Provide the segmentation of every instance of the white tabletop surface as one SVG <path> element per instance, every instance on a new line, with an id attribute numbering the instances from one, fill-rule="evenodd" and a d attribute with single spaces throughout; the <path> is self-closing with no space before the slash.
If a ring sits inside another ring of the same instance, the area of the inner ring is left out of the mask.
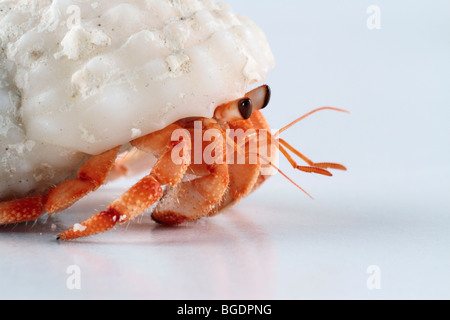
<path id="1" fill-rule="evenodd" d="M 272 103 L 264 112 L 273 127 L 278 128 L 316 107 L 327 106 L 341 107 L 351 111 L 350 115 L 328 112 L 315 115 L 283 134 L 284 138 L 314 160 L 340 162 L 348 166 L 348 172 L 338 172 L 331 178 L 296 172 L 283 159 L 279 166 L 313 196 L 313 201 L 278 174 L 273 177 L 258 191 L 224 214 L 175 228 L 161 227 L 151 221 L 148 212 L 141 218 L 104 234 L 72 242 L 56 242 L 56 234 L 102 209 L 134 182 L 124 179 L 105 187 L 81 201 L 72 208 L 53 217 L 44 216 L 38 222 L 0 228 L 0 299 L 339 299 L 450 299 L 450 107 L 450 3 L 446 1 L 319 1 L 229 0 L 235 10 L 253 18 L 266 32 L 278 63 L 267 79 L 273 90 Z M 381 29 L 369 30 L 367 7 L 375 4 L 380 8 Z M 73 275 L 79 275 L 79 287 L 72 287 Z"/>

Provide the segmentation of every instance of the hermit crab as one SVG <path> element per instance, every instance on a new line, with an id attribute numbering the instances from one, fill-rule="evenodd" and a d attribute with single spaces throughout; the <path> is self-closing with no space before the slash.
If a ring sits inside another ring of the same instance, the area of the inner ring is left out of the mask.
<path id="1" fill-rule="evenodd" d="M 270 88 L 265 85 L 259 86 L 274 65 L 274 59 L 264 33 L 250 19 L 235 14 L 228 5 L 210 0 L 103 0 L 99 1 L 77 0 L 0 0 L 0 224 L 10 224 L 39 219 L 44 213 L 53 214 L 64 210 L 89 193 L 95 191 L 110 178 L 145 168 L 148 173 L 102 212 L 60 234 L 59 239 L 66 240 L 89 236 L 109 230 L 117 224 L 131 220 L 150 208 L 153 219 L 160 223 L 172 225 L 214 215 L 236 203 L 256 189 L 275 171 L 278 151 L 285 155 L 294 168 L 311 173 L 331 175 L 328 169 L 346 170 L 344 166 L 333 163 L 314 163 L 278 136 L 282 132 L 310 114 L 325 109 L 345 111 L 329 107 L 317 109 L 276 132 L 272 132 L 261 111 L 270 101 Z M 306 162 L 307 166 L 298 166 L 289 153 L 293 153 Z M 156 158 L 153 164 L 147 157 L 148 153 Z"/>

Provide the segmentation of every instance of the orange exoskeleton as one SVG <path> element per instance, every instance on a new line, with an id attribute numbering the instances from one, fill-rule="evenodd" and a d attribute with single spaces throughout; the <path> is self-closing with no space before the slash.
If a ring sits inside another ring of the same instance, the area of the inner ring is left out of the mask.
<path id="1" fill-rule="evenodd" d="M 98 189 L 109 179 L 128 173 L 144 163 L 147 175 L 109 205 L 106 210 L 60 234 L 59 239 L 67 240 L 98 234 L 133 219 L 151 207 L 153 220 L 166 224 L 178 224 L 217 214 L 257 189 L 274 172 L 280 172 L 275 161 L 279 152 L 285 156 L 293 167 L 302 171 L 330 176 L 328 169 L 346 170 L 341 164 L 312 162 L 279 136 L 282 132 L 303 118 L 299 119 L 277 132 L 272 132 L 261 111 L 270 101 L 270 88 L 264 84 L 267 74 L 274 66 L 274 58 L 264 34 L 258 26 L 245 16 L 235 14 L 229 5 L 211 0 L 146 1 L 112 0 L 95 2 L 70 0 L 60 1 L 0 1 L 0 224 L 13 224 L 37 219 L 46 213 L 50 215 L 68 208 L 86 195 Z M 145 163 L 145 154 L 153 154 L 156 164 Z M 290 154 L 298 156 L 306 165 L 298 165 Z M 312 113 L 325 109 L 344 111 L 336 108 L 320 108 Z"/>
<path id="2" fill-rule="evenodd" d="M 328 169 L 347 170 L 344 166 L 333 163 L 315 163 L 307 158 L 278 136 L 283 131 L 303 118 L 272 134 L 270 128 L 260 110 L 267 106 L 270 96 L 269 86 L 262 86 L 248 93 L 244 98 L 218 106 L 213 118 L 189 118 L 180 120 L 161 130 L 131 141 L 131 145 L 141 151 L 154 154 L 158 159 L 149 174 L 143 178 L 116 200 L 104 211 L 60 234 L 57 238 L 65 240 L 89 236 L 109 230 L 119 223 L 123 223 L 135 218 L 157 202 L 151 217 L 159 223 L 173 225 L 214 215 L 227 207 L 236 203 L 259 187 L 270 175 L 262 174 L 262 166 L 275 167 L 273 160 L 276 156 L 272 146 L 276 146 L 289 161 L 294 168 L 306 172 L 332 176 Z M 60 184 L 46 194 L 7 202 L 0 203 L 0 225 L 37 219 L 45 212 L 52 214 L 66 209 L 88 193 L 100 188 L 114 166 L 119 172 L 126 164 L 126 154 L 114 165 L 120 150 L 119 146 L 91 158 L 79 171 L 77 178 Z M 289 150 L 306 162 L 308 166 L 298 166 L 289 154 Z M 209 143 L 205 143 L 205 133 L 212 129 L 220 139 L 211 139 Z M 231 139 L 229 132 L 241 129 L 246 133 L 237 140 Z M 200 137 L 200 157 L 194 151 L 195 137 Z M 243 155 L 244 161 L 238 162 L 234 160 L 239 154 Z M 264 145 L 267 152 L 262 157 L 260 145 Z M 251 148 L 252 140 L 257 140 L 257 149 Z M 345 111 L 333 108 L 322 108 L 312 111 L 316 112 L 325 109 Z M 183 178 L 188 174 L 196 177 L 184 181 Z M 267 141 L 258 140 L 262 131 Z M 258 156 L 250 162 L 252 153 Z M 207 156 L 211 156 L 215 161 L 208 161 Z M 212 152 L 204 153 L 207 148 Z M 174 136 L 180 138 L 174 141 Z"/>

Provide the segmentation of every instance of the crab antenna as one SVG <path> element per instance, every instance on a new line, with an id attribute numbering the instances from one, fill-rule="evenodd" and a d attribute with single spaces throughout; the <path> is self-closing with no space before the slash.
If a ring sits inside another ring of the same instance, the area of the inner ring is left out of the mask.
<path id="1" fill-rule="evenodd" d="M 280 134 L 293 126 L 299 122 L 315 113 L 320 112 L 318 111 L 329 110 L 336 111 L 345 113 L 349 113 L 349 111 L 342 109 L 331 107 L 322 107 L 312 111 L 297 119 L 274 134 L 274 137 L 276 137 L 280 135 Z"/>

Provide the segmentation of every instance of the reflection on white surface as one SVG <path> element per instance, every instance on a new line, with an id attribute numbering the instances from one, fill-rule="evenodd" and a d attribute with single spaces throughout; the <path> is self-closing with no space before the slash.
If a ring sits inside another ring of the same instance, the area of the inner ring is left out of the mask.
<path id="1" fill-rule="evenodd" d="M 37 222 L 0 228 L 2 240 L 1 244 L 3 260 L 0 266 L 2 287 L 0 297 L 5 298 L 122 298 L 175 299 L 219 297 L 251 297 L 260 298 L 267 297 L 273 290 L 275 252 L 268 236 L 258 223 L 237 212 L 215 219 L 207 219 L 175 228 L 160 226 L 153 222 L 148 215 L 101 235 L 72 242 L 58 242 L 55 237 L 57 233 L 86 218 L 87 213 L 94 214 L 93 208 L 103 207 L 125 188 L 112 187 L 102 188 L 98 193 L 83 200 L 72 208 L 53 217 L 44 217 Z M 66 286 L 67 268 L 74 265 L 81 269 L 81 290 L 69 290 Z"/>
<path id="2" fill-rule="evenodd" d="M 450 254 L 448 250 L 450 220 L 445 211 L 439 209 L 440 204 L 436 204 L 433 219 L 424 216 L 421 205 L 402 207 L 401 203 L 393 202 L 389 208 L 367 198 L 363 206 L 355 201 L 359 194 L 350 195 L 351 188 L 343 188 L 344 199 L 337 199 L 325 190 L 314 202 L 289 185 L 280 177 L 274 177 L 269 184 L 231 210 L 219 216 L 175 228 L 160 226 L 151 221 L 148 213 L 142 218 L 101 235 L 70 242 L 56 242 L 56 234 L 101 209 L 126 187 L 115 183 L 86 198 L 69 210 L 50 218 L 44 217 L 36 223 L 1 227 L 0 298 L 90 299 L 269 299 L 332 298 L 440 298 L 448 296 Z M 66 271 L 72 265 L 80 268 L 81 290 L 69 290 L 66 283 L 70 275 Z M 370 266 L 377 266 L 381 271 L 381 290 L 370 290 L 366 283 L 371 275 L 366 272 Z M 347 179 L 364 186 L 361 180 L 340 174 L 334 178 L 340 181 Z M 284 200 L 280 202 L 275 190 L 283 194 Z M 320 178 L 320 183 L 327 185 L 327 179 Z"/>

